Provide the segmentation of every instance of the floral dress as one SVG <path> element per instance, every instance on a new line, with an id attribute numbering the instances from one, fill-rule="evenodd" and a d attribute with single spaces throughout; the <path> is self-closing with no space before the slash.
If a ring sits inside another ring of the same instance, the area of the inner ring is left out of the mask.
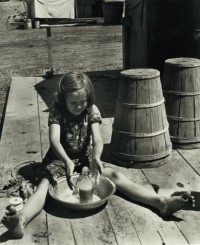
<path id="1" fill-rule="evenodd" d="M 91 137 L 91 125 L 94 123 L 101 123 L 101 116 L 98 109 L 94 104 L 90 109 L 86 109 L 81 115 L 75 116 L 73 115 L 64 108 L 64 109 L 56 103 L 55 103 L 51 109 L 49 114 L 48 125 L 55 124 L 59 124 L 61 130 L 60 141 L 62 145 L 70 159 L 74 161 L 75 165 L 75 171 L 80 172 L 83 166 L 88 166 L 91 155 L 92 150 Z M 39 182 L 43 177 L 48 178 L 51 182 L 60 177 L 65 175 L 65 167 L 64 163 L 59 160 L 50 147 L 45 156 L 42 164 L 38 166 L 35 170 L 35 179 Z"/>

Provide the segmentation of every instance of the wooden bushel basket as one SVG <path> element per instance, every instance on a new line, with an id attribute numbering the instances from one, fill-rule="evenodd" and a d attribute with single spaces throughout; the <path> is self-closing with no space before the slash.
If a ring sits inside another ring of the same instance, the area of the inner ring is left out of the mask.
<path id="1" fill-rule="evenodd" d="M 163 82 L 163 92 L 165 97 L 166 103 L 166 110 L 167 116 L 169 123 L 169 128 L 171 140 L 173 144 L 174 148 L 190 149 L 195 148 L 200 148 L 200 60 L 198 59 L 182 57 L 183 58 L 177 58 L 169 59 L 165 61 L 165 65 L 162 82 Z"/>
<path id="2" fill-rule="evenodd" d="M 132 167 L 153 167 L 164 164 L 170 159 L 171 153 L 171 145 L 165 108 L 160 79 L 160 73 L 158 70 L 150 69 L 129 69 L 121 72 L 121 76 L 117 100 L 116 103 L 115 116 L 111 141 L 111 153 L 114 157 L 116 164 Z"/>

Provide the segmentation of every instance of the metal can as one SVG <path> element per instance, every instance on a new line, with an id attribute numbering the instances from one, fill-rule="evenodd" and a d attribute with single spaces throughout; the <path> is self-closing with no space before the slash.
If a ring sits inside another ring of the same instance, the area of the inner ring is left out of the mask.
<path id="1" fill-rule="evenodd" d="M 34 23 L 34 27 L 37 29 L 41 28 L 40 27 L 40 21 L 39 20 L 35 20 Z"/>
<path id="2" fill-rule="evenodd" d="M 31 19 L 27 19 L 27 21 L 25 23 L 25 29 L 32 29 L 32 20 Z"/>

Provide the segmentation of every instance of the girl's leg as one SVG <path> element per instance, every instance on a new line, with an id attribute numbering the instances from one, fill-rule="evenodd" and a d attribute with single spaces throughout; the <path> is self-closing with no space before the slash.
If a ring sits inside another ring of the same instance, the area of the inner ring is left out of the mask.
<path id="1" fill-rule="evenodd" d="M 45 204 L 47 194 L 49 186 L 49 181 L 46 179 L 42 179 L 42 180 L 38 186 L 34 194 L 28 199 L 20 213 L 25 219 L 25 223 L 24 224 L 25 226 L 35 217 L 40 213 L 43 208 Z"/>
<path id="2" fill-rule="evenodd" d="M 46 197 L 49 186 L 49 181 L 46 179 L 42 179 L 41 183 L 38 185 L 37 189 L 34 193 L 27 201 L 24 206 L 22 210 L 18 213 L 16 211 L 13 207 L 9 208 L 8 213 L 7 211 L 2 219 L 2 223 L 6 226 L 10 233 L 14 238 L 22 238 L 24 234 L 24 227 L 35 217 L 40 213 L 43 208 L 45 204 Z"/>
<path id="3" fill-rule="evenodd" d="M 189 200 L 194 206 L 194 201 L 193 197 L 191 197 L 189 192 L 185 192 L 183 195 L 171 197 L 160 196 L 152 190 L 147 189 L 140 185 L 136 184 L 133 182 L 127 179 L 123 174 L 112 169 L 108 167 L 107 166 L 104 170 L 103 175 L 108 178 L 112 180 L 115 184 L 118 190 L 120 191 L 129 198 L 134 201 L 149 205 L 159 210 L 162 216 L 170 215 L 179 210 L 183 208 L 188 202 Z"/>

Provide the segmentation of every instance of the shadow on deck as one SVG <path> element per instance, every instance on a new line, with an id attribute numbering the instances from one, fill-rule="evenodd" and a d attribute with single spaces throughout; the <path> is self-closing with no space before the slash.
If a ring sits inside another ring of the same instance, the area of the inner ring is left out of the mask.
<path id="1" fill-rule="evenodd" d="M 114 117 L 115 104 L 115 100 L 117 96 L 118 82 L 119 84 L 120 74 L 120 70 L 110 70 L 106 71 L 102 71 L 86 72 L 93 84 L 96 96 L 96 100 L 95 102 L 96 104 L 99 108 L 103 117 Z M 57 87 L 58 82 L 62 75 L 54 75 L 54 76 L 50 78 L 46 78 L 40 82 L 36 85 L 36 89 L 39 94 L 42 98 L 47 107 L 50 108 L 54 101 L 56 97 Z"/>

